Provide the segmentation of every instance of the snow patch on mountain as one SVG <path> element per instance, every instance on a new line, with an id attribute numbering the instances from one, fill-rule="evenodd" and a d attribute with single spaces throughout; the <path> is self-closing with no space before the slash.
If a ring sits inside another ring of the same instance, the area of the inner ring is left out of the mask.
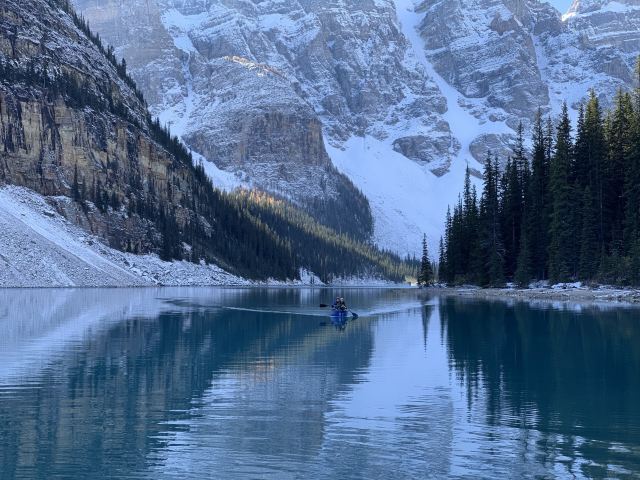
<path id="1" fill-rule="evenodd" d="M 454 203 L 464 179 L 466 165 L 461 162 L 455 162 L 448 173 L 441 177 L 437 177 L 427 168 L 394 151 L 390 144 L 370 136 L 365 137 L 352 137 L 340 148 L 327 144 L 327 149 L 334 163 L 341 172 L 348 175 L 369 200 L 374 216 L 374 242 L 380 246 L 397 252 L 418 254 L 416 245 L 420 246 L 423 234 L 427 234 L 432 255 L 437 252 L 443 223 L 449 203 Z"/>
<path id="2" fill-rule="evenodd" d="M 472 162 L 474 167 L 480 166 L 474 160 L 470 151 L 470 147 L 473 141 L 484 134 L 513 134 L 513 130 L 502 120 L 494 121 L 476 118 L 471 112 L 483 107 L 480 100 L 465 97 L 438 74 L 426 55 L 424 41 L 420 35 L 420 25 L 423 20 L 424 15 L 416 11 L 414 0 L 394 0 L 403 34 L 409 41 L 411 47 L 408 51 L 408 62 L 416 62 L 425 72 L 428 77 L 434 80 L 438 88 L 447 101 L 447 110 L 442 117 L 447 121 L 454 136 L 461 144 L 457 158 L 466 162 Z"/>

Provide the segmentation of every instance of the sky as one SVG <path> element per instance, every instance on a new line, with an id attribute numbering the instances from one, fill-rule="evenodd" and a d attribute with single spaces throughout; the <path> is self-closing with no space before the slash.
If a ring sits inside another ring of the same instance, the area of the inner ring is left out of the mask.
<path id="1" fill-rule="evenodd" d="M 563 13 L 567 11 L 569 7 L 572 2 L 572 0 L 547 0 L 554 6 Z"/>

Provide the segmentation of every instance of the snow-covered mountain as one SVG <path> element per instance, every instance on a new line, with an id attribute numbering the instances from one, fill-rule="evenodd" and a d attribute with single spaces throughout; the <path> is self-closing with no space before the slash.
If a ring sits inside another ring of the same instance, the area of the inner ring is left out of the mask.
<path id="1" fill-rule="evenodd" d="M 341 176 L 332 173 L 332 165 L 349 177 L 368 199 L 375 217 L 375 241 L 402 253 L 417 251 L 422 232 L 428 233 L 435 248 L 447 206 L 455 200 L 467 165 L 478 171 L 488 148 L 500 152 L 508 151 L 518 121 L 531 119 L 538 106 L 548 113 L 557 112 L 563 99 L 575 108 L 591 86 L 604 96 L 632 85 L 634 56 L 640 51 L 640 0 L 576 0 L 566 16 L 540 0 L 220 0 L 73 0 L 77 8 L 128 63 L 129 70 L 142 88 L 153 112 L 198 153 L 211 162 L 209 171 L 218 184 L 229 188 L 244 182 L 285 196 L 306 206 L 346 188 Z M 344 194 L 340 205 L 348 209 Z"/>

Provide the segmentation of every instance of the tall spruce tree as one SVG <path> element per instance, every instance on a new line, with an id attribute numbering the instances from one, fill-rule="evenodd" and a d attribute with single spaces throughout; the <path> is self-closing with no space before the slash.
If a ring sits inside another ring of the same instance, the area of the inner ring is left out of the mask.
<path id="1" fill-rule="evenodd" d="M 443 237 L 441 237 L 439 244 L 439 256 L 437 272 L 437 278 L 439 283 L 448 283 L 447 275 L 447 269 L 446 255 L 445 246 Z"/>
<path id="2" fill-rule="evenodd" d="M 449 265 L 454 281 L 465 281 L 466 270 L 467 266 L 465 262 L 465 258 L 467 251 L 464 238 L 465 233 L 464 222 L 464 211 L 462 198 L 460 196 L 454 211 L 451 224 L 451 230 L 449 240 L 451 253 L 449 257 Z"/>
<path id="3" fill-rule="evenodd" d="M 469 214 L 473 219 L 473 231 L 470 238 L 469 249 L 470 253 L 469 274 L 469 278 L 472 283 L 480 285 L 484 270 L 484 254 L 480 240 L 480 217 L 479 204 L 475 185 L 472 190 L 472 200 L 471 209 Z"/>
<path id="4" fill-rule="evenodd" d="M 615 109 L 607 116 L 606 127 L 606 143 L 608 147 L 608 154 L 606 158 L 606 184 L 604 190 L 604 211 L 606 240 L 610 245 L 610 250 L 621 254 L 623 247 L 623 237 L 625 208 L 624 200 L 626 161 L 631 149 L 633 138 L 633 102 L 630 94 L 619 91 L 616 97 Z"/>
<path id="5" fill-rule="evenodd" d="M 631 139 L 628 151 L 625 157 L 626 162 L 624 192 L 623 249 L 626 255 L 626 259 L 628 281 L 635 285 L 640 285 L 640 56 L 638 56 L 636 67 L 636 88 L 632 100 L 632 110 L 630 122 Z"/>
<path id="6" fill-rule="evenodd" d="M 452 220 L 450 207 L 447 208 L 445 226 L 444 249 L 445 253 L 446 251 L 444 262 L 442 262 L 440 267 L 441 275 L 441 281 L 449 284 L 453 282 L 454 276 L 452 272 L 451 263 L 451 246 Z"/>
<path id="7" fill-rule="evenodd" d="M 598 250 L 603 252 L 607 238 L 606 223 L 606 214 L 604 201 L 605 195 L 605 188 L 608 183 L 606 176 L 606 148 L 604 132 L 604 124 L 599 101 L 595 91 L 591 90 L 584 115 L 585 155 L 583 159 L 576 159 L 588 168 L 588 184 L 584 186 L 589 188 L 592 198 L 589 208 L 594 208 L 596 213 L 597 239 Z"/>
<path id="8" fill-rule="evenodd" d="M 428 243 L 426 233 L 423 237 L 422 250 L 422 255 L 420 267 L 420 271 L 418 277 L 418 286 L 425 286 L 429 285 L 433 283 L 433 271 L 431 261 L 429 257 L 428 247 Z"/>
<path id="9" fill-rule="evenodd" d="M 498 161 L 493 159 L 491 154 L 488 154 L 485 165 L 483 182 L 484 188 L 480 202 L 480 242 L 485 258 L 484 270 L 481 274 L 480 283 L 487 286 L 497 287 L 504 285 L 504 249 L 502 238 L 498 188 Z"/>
<path id="10" fill-rule="evenodd" d="M 463 237 L 461 241 L 464 249 L 464 281 L 473 283 L 477 283 L 479 266 L 481 264 L 480 255 L 478 248 L 478 225 L 479 217 L 476 187 L 471 185 L 470 176 L 470 168 L 467 166 L 465 178 L 465 183 L 463 211 L 463 220 L 464 226 Z"/>
<path id="11" fill-rule="evenodd" d="M 515 157 L 513 161 L 509 158 L 507 161 L 502 179 L 501 190 L 501 206 L 500 211 L 502 223 L 502 232 L 505 249 L 505 273 L 508 278 L 512 278 L 515 273 L 517 264 L 517 260 L 521 243 L 521 229 L 523 224 L 524 204 L 523 190 L 521 182 L 522 176 Z"/>
<path id="12" fill-rule="evenodd" d="M 575 239 L 579 237 L 573 222 L 574 193 L 571 181 L 572 156 L 573 148 L 571 136 L 571 128 L 567 104 L 563 103 L 561 117 L 557 128 L 554 154 L 552 159 L 550 185 L 552 208 L 550 228 L 550 240 L 549 257 L 550 277 L 553 282 L 567 282 L 575 273 L 575 267 L 573 263 L 575 246 Z"/>
<path id="13" fill-rule="evenodd" d="M 528 196 L 526 204 L 528 221 L 526 227 L 527 240 L 531 255 L 531 266 L 533 274 L 536 278 L 542 280 L 547 278 L 548 241 L 549 219 L 549 162 L 547 144 L 541 110 L 539 109 L 536 115 L 533 131 L 533 148 L 530 179 L 528 183 Z"/>
<path id="14" fill-rule="evenodd" d="M 624 247 L 625 253 L 635 257 L 640 250 L 640 56 L 639 56 L 636 70 L 637 76 L 637 88 L 634 95 L 633 102 L 633 110 L 630 121 L 631 138 L 628 152 L 625 157 L 625 174 L 624 197 L 625 206 L 624 217 Z"/>

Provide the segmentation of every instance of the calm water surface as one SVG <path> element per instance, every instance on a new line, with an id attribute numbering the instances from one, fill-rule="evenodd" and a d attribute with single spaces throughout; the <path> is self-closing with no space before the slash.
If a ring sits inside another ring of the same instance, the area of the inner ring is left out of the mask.
<path id="1" fill-rule="evenodd" d="M 329 290 L 241 289 L 153 289 L 145 290 L 0 290 L 0 478 L 129 478 L 134 479 L 195 478 L 640 478 L 640 311 L 628 307 L 570 307 L 429 297 L 412 290 L 351 290 L 343 293 L 360 318 L 345 325 L 334 325 L 317 304 L 328 301 L 339 292 Z"/>

